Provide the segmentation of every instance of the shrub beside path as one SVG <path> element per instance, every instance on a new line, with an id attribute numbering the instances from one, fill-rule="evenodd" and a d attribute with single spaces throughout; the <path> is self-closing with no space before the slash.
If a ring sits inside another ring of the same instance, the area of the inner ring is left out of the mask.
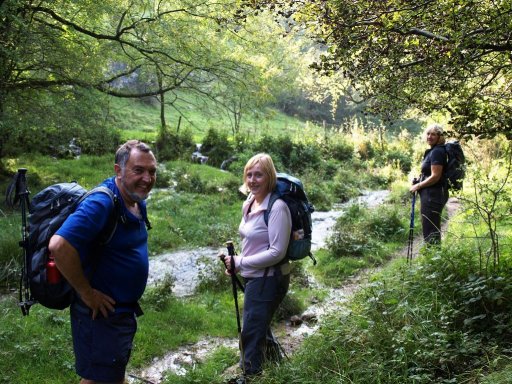
<path id="1" fill-rule="evenodd" d="M 341 287 L 330 289 L 326 299 L 309 307 L 299 318 L 280 323 L 276 330 L 277 336 L 287 355 L 293 354 L 301 344 L 304 338 L 312 334 L 318 329 L 319 323 L 322 317 L 335 311 L 342 312 L 347 310 L 344 304 L 348 302 L 354 293 L 360 289 L 369 281 L 369 277 L 380 270 L 383 266 L 361 270 L 355 275 L 344 281 Z M 446 209 L 447 219 L 442 222 L 441 230 L 444 235 L 447 232 L 450 219 L 452 219 L 460 208 L 460 203 L 457 199 L 452 197 L 448 201 L 445 208 Z M 415 225 L 415 235 L 413 243 L 412 258 L 417 257 L 420 250 L 424 244 L 421 232 L 421 224 L 417 218 Z M 407 257 L 408 247 L 407 244 L 395 254 L 392 258 Z"/>

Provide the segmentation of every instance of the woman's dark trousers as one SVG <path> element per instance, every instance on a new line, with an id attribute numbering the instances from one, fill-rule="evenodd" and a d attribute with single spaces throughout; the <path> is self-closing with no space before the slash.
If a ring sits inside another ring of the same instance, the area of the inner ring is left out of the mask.
<path id="1" fill-rule="evenodd" d="M 276 276 L 269 276 L 258 278 L 246 279 L 243 315 L 242 344 L 245 363 L 245 375 L 252 375 L 259 374 L 262 370 L 262 366 L 266 358 L 266 350 L 273 346 L 266 345 L 276 343 L 271 332 L 270 327 L 272 317 L 288 291 L 290 276 L 280 274 Z"/>
<path id="2" fill-rule="evenodd" d="M 440 244 L 441 240 L 441 217 L 442 211 L 449 197 L 447 187 L 427 187 L 419 191 L 421 204 L 421 215 L 422 229 L 424 241 L 428 244 Z"/>

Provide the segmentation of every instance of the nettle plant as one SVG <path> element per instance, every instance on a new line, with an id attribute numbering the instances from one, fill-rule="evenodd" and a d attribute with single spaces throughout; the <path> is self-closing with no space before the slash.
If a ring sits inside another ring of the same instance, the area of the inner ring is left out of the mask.
<path id="1" fill-rule="evenodd" d="M 467 228 L 472 232 L 463 235 L 474 239 L 479 259 L 481 271 L 490 274 L 498 272 L 500 265 L 500 259 L 503 250 L 510 246 L 505 240 L 509 237 L 506 232 L 510 222 L 510 215 L 512 203 L 512 187 L 510 181 L 512 177 L 512 150 L 508 141 L 503 140 L 497 142 L 478 142 L 471 154 L 474 160 L 471 162 L 466 183 L 469 187 L 465 189 L 464 194 L 459 196 L 464 205 L 468 224 Z"/>

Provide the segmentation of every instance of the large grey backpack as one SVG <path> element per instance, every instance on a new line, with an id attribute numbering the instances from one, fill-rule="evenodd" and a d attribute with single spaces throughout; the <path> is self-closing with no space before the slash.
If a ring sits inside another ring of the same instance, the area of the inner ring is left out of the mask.
<path id="1" fill-rule="evenodd" d="M 47 267 L 49 259 L 48 244 L 50 239 L 69 216 L 85 198 L 94 193 L 106 193 L 112 200 L 114 208 L 110 215 L 108 224 L 97 240 L 98 244 L 105 244 L 110 240 L 116 229 L 119 217 L 119 204 L 117 196 L 107 187 L 100 186 L 88 191 L 75 182 L 55 184 L 47 187 L 34 196 L 29 206 L 29 232 L 26 256 L 28 260 L 25 261 L 26 269 L 22 278 L 22 283 L 28 284 L 32 302 L 37 302 L 50 309 L 63 309 L 69 306 L 73 300 L 74 292 L 72 288 L 63 277 L 58 283 L 50 283 L 47 278 Z"/>

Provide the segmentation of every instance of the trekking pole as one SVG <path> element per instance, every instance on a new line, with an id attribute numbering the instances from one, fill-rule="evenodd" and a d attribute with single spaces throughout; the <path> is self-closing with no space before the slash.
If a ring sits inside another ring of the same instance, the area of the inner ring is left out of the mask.
<path id="1" fill-rule="evenodd" d="M 414 229 L 414 222 L 415 204 L 417 192 L 414 192 L 412 195 L 411 214 L 410 219 L 409 236 L 408 243 L 407 258 L 408 263 L 412 260 L 413 252 Z"/>
<path id="2" fill-rule="evenodd" d="M 237 323 L 237 327 L 239 343 L 239 347 L 241 355 L 241 359 L 242 371 L 245 379 L 245 360 L 243 347 L 241 333 L 241 323 L 238 302 L 237 289 L 237 285 L 241 287 L 242 293 L 244 290 L 243 286 L 240 281 L 237 277 L 235 271 L 235 266 L 234 259 L 235 253 L 234 246 L 232 241 L 227 241 L 226 245 L 228 252 L 229 257 L 231 258 L 230 263 L 230 267 L 229 271 L 231 276 L 232 284 L 233 295 L 234 299 Z M 226 266 L 225 258 L 223 255 L 222 260 Z"/>
<path id="3" fill-rule="evenodd" d="M 34 300 L 31 297 L 29 287 L 30 286 L 28 273 L 29 251 L 28 236 L 27 213 L 29 205 L 29 192 L 27 188 L 26 177 L 27 168 L 20 168 L 14 176 L 12 181 L 7 190 L 6 197 L 6 203 L 14 209 L 17 204 L 21 207 L 22 235 L 22 239 L 19 243 L 20 247 L 22 247 L 24 252 L 24 259 L 22 267 L 22 272 L 20 277 L 19 294 L 19 305 L 24 316 L 28 315 L 30 307 L 34 304 Z"/>

